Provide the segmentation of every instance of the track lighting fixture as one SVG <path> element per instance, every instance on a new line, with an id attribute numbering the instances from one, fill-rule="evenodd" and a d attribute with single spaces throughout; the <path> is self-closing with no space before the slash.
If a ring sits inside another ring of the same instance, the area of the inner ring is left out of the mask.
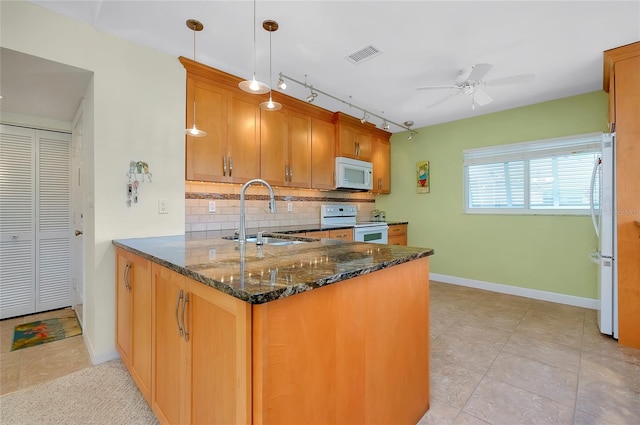
<path id="1" fill-rule="evenodd" d="M 414 135 L 418 133 L 410 128 L 412 127 L 414 123 L 413 121 L 405 121 L 404 124 L 406 129 L 410 132 L 407 138 L 408 140 L 412 140 Z"/>
<path id="2" fill-rule="evenodd" d="M 310 88 L 310 94 L 306 99 L 306 100 L 308 103 L 312 103 L 318 95 L 318 93 L 314 91 L 312 85 Z"/>
<path id="3" fill-rule="evenodd" d="M 400 128 L 410 131 L 412 136 L 419 133 L 411 128 L 406 123 L 413 125 L 413 121 L 407 121 L 404 125 L 387 119 L 383 116 L 368 112 L 368 111 L 351 103 L 351 96 L 349 96 L 349 100 L 348 102 L 324 91 L 318 89 L 307 83 L 307 75 L 305 74 L 304 82 L 299 81 L 280 72 L 279 74 L 279 78 L 284 84 L 284 80 L 288 80 L 309 89 L 311 93 L 306 98 L 307 103 L 312 103 L 319 94 L 323 95 L 347 105 L 351 108 L 357 109 L 363 112 L 363 117 L 361 121 L 363 124 L 369 121 L 371 116 L 375 117 L 383 121 L 382 128 L 385 130 L 389 130 L 391 124 Z M 277 86 L 280 88 L 280 81 Z"/>
<path id="4" fill-rule="evenodd" d="M 277 85 L 278 89 L 283 90 L 287 89 L 286 88 L 286 84 L 281 75 L 280 73 L 278 83 Z"/>
<path id="5" fill-rule="evenodd" d="M 253 77 L 251 80 L 247 80 L 243 81 L 238 84 L 239 88 L 244 91 L 253 94 L 262 94 L 266 93 L 270 91 L 270 87 L 266 84 L 263 83 L 256 80 L 256 1 L 254 0 L 253 5 Z"/>
<path id="6" fill-rule="evenodd" d="M 272 83 L 272 52 L 271 41 L 272 33 L 276 31 L 279 27 L 278 23 L 273 20 L 264 20 L 263 23 L 263 28 L 269 32 L 269 64 L 270 86 Z M 272 100 L 272 91 L 269 87 L 269 100 L 265 102 L 260 103 L 259 107 L 264 110 L 270 110 L 268 111 L 278 110 L 282 108 L 281 104 Z"/>
<path id="7" fill-rule="evenodd" d="M 192 128 L 187 128 L 185 131 L 186 134 L 193 137 L 204 137 L 208 134 L 206 131 L 198 129 L 196 126 L 196 106 L 195 97 L 194 95 L 193 106 L 193 124 Z M 193 31 L 194 61 L 196 61 L 196 43 L 195 36 L 196 32 L 203 31 L 203 24 L 195 19 L 190 19 L 186 21 L 187 27 Z"/>

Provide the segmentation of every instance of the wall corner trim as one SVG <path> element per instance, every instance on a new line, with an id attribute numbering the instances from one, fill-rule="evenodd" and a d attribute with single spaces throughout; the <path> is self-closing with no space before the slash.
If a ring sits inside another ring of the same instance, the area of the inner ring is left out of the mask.
<path id="1" fill-rule="evenodd" d="M 443 283 L 452 284 L 501 293 L 557 303 L 580 307 L 591 309 L 599 309 L 599 300 L 545 291 L 483 281 L 435 273 L 430 273 L 430 280 Z"/>

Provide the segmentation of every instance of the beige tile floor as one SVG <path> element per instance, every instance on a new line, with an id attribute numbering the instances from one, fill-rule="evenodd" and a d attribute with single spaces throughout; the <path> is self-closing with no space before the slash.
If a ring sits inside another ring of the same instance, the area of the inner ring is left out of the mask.
<path id="1" fill-rule="evenodd" d="M 37 384 L 49 381 L 54 379 L 91 366 L 91 362 L 82 335 L 10 352 L 13 339 L 13 328 L 18 324 L 31 322 L 48 318 L 58 317 L 67 313 L 63 310 L 54 311 L 0 321 L 0 395 L 2 395 Z"/>
<path id="2" fill-rule="evenodd" d="M 620 346 L 616 341 L 599 333 L 596 311 L 458 286 L 431 282 L 431 408 L 418 424 L 525 424 L 640 425 L 640 350 Z"/>
<path id="3" fill-rule="evenodd" d="M 596 311 L 440 283 L 431 282 L 431 408 L 418 424 L 517 424 L 640 425 L 640 350 L 621 347 L 613 339 L 601 335 L 597 329 Z M 0 331 L 0 393 L 5 394 L 34 384 L 51 380 L 91 365 L 83 340 L 80 336 L 9 353 L 14 325 L 58 314 L 52 312 L 40 315 L 2 321 Z"/>

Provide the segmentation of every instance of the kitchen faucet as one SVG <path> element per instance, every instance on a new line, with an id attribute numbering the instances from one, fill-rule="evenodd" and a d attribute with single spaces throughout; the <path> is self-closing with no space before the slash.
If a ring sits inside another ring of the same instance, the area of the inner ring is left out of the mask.
<path id="1" fill-rule="evenodd" d="M 244 184 L 241 190 L 240 199 L 240 227 L 238 240 L 240 244 L 246 244 L 246 225 L 245 196 L 245 192 L 247 188 L 251 185 L 255 183 L 259 183 L 267 187 L 269 191 L 270 196 L 269 209 L 272 214 L 276 214 L 276 208 L 275 197 L 273 189 L 265 180 L 259 179 L 252 179 Z"/>

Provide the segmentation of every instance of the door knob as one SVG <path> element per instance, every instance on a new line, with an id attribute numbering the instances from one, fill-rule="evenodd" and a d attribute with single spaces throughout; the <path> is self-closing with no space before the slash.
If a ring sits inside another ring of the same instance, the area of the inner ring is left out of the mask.
<path id="1" fill-rule="evenodd" d="M 83 232 L 79 230 L 75 230 L 75 236 L 78 236 L 83 234 Z"/>

